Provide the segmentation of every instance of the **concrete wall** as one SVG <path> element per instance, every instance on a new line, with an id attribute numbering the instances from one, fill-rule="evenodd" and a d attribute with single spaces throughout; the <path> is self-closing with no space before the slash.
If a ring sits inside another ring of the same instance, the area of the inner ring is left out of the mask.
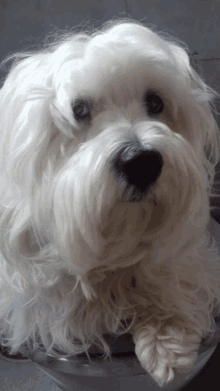
<path id="1" fill-rule="evenodd" d="M 0 59 L 3 59 L 8 53 L 29 48 L 40 43 L 48 33 L 54 32 L 58 29 L 69 29 L 75 26 L 83 27 L 87 22 L 89 26 L 98 27 L 104 22 L 115 17 L 120 17 L 128 16 L 151 24 L 156 24 L 159 30 L 167 31 L 187 43 L 191 50 L 196 53 L 195 59 L 201 67 L 208 82 L 212 86 L 220 92 L 220 76 L 218 77 L 220 66 L 220 2 L 213 0 L 134 0 L 127 1 L 119 0 L 81 0 L 1 0 L 0 5 Z"/>

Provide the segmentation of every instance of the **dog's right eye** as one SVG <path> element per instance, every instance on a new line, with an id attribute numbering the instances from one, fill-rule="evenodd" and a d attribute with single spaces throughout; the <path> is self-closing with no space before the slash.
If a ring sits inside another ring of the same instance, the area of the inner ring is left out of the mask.
<path id="1" fill-rule="evenodd" d="M 88 120 L 91 118 L 91 114 L 89 104 L 88 102 L 82 99 L 76 99 L 72 104 L 72 109 L 74 117 L 76 121 L 83 121 Z"/>
<path id="2" fill-rule="evenodd" d="M 144 106 L 146 111 L 149 116 L 155 116 L 161 114 L 164 109 L 164 105 L 163 100 L 159 97 L 157 93 L 153 91 L 148 91 L 145 95 L 143 101 Z"/>

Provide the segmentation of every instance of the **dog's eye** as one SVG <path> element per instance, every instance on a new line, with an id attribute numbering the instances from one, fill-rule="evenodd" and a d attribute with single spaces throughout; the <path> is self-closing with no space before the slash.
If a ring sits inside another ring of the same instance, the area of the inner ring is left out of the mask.
<path id="1" fill-rule="evenodd" d="M 144 97 L 143 102 L 145 109 L 146 110 L 148 115 L 151 116 L 158 115 L 162 112 L 164 108 L 164 104 L 161 98 L 154 92 L 147 92 Z"/>
<path id="2" fill-rule="evenodd" d="M 91 116 L 91 114 L 89 104 L 88 102 L 82 99 L 76 99 L 72 104 L 72 109 L 74 117 L 76 121 L 80 121 L 89 120 Z"/>

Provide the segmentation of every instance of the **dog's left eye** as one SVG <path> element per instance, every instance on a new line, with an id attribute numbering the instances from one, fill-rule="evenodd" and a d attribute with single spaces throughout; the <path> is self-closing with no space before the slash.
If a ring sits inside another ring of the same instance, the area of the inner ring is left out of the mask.
<path id="1" fill-rule="evenodd" d="M 82 99 L 76 99 L 72 104 L 72 109 L 74 117 L 76 121 L 80 121 L 89 120 L 91 116 L 91 114 L 89 104 L 88 102 Z"/>
<path id="2" fill-rule="evenodd" d="M 163 110 L 164 108 L 164 104 L 161 98 L 154 92 L 147 92 L 144 97 L 143 99 L 143 103 L 146 111 L 149 116 L 159 115 Z"/>

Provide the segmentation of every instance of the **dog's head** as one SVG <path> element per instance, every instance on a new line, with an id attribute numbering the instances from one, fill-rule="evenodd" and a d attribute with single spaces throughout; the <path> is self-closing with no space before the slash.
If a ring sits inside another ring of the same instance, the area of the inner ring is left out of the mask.
<path id="1" fill-rule="evenodd" d="M 136 263 L 153 243 L 174 232 L 177 226 L 189 221 L 196 226 L 200 227 L 207 223 L 209 214 L 209 196 L 214 176 L 214 169 L 219 156 L 219 144 L 216 124 L 210 110 L 210 102 L 214 95 L 192 68 L 186 50 L 138 23 L 125 22 L 92 34 L 70 34 L 56 45 L 35 53 L 22 55 L 12 68 L 1 91 L 1 165 L 2 181 L 5 185 L 1 192 L 2 227 L 7 227 L 3 245 L 6 257 L 13 259 L 19 255 L 26 259 L 36 253 L 41 254 L 38 258 L 57 258 L 57 265 L 63 265 L 63 261 L 73 273 L 82 273 L 102 263 L 112 268 L 123 267 Z M 192 234 L 186 230 L 184 241 Z"/>

